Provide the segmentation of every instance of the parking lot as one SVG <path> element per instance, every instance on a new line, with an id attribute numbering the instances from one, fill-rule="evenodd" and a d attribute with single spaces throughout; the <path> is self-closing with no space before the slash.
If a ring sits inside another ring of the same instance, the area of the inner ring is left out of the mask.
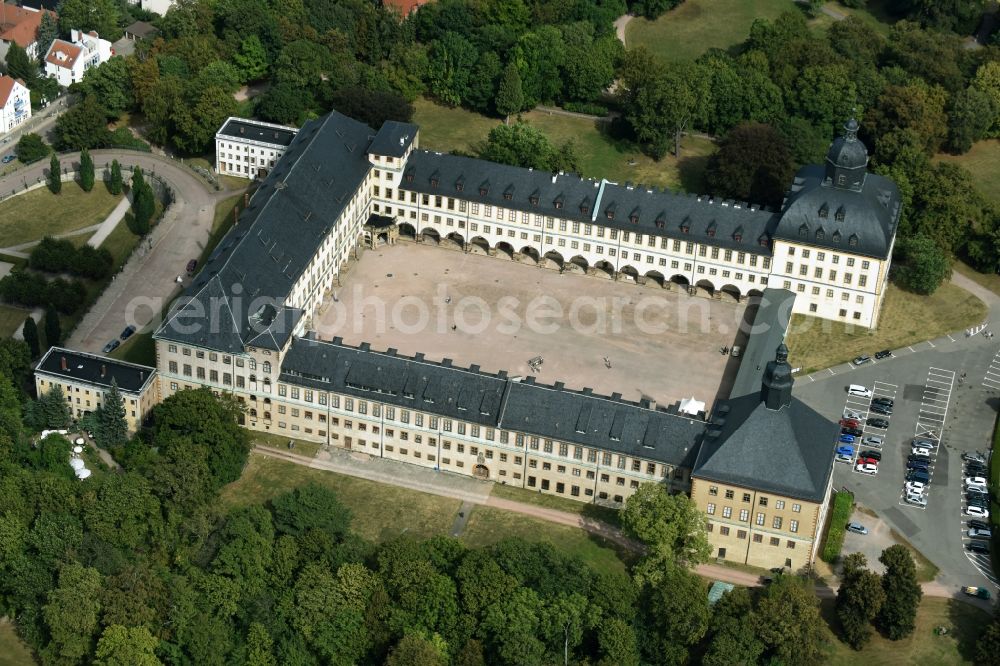
<path id="1" fill-rule="evenodd" d="M 963 585 L 998 585 L 987 556 L 966 551 L 969 530 L 962 453 L 987 450 L 1000 397 L 1000 374 L 1000 355 L 997 344 L 978 336 L 919 353 L 906 353 L 858 366 L 832 377 L 796 384 L 796 396 L 834 421 L 844 419 L 845 410 L 857 413 L 864 433 L 855 452 L 870 448 L 862 442 L 875 433 L 885 436 L 876 476 L 857 472 L 856 460 L 835 465 L 834 486 L 853 492 L 858 502 L 869 508 L 941 569 L 937 581 L 956 588 Z M 904 482 L 914 439 L 929 440 L 926 469 L 930 482 L 926 490 L 927 507 L 905 502 Z M 866 424 L 871 415 L 871 400 L 882 396 L 894 400 L 888 430 L 878 430 Z M 846 388 L 853 383 L 873 390 L 871 399 L 849 395 Z M 866 536 L 854 535 L 843 552 L 852 552 L 851 544 Z"/>

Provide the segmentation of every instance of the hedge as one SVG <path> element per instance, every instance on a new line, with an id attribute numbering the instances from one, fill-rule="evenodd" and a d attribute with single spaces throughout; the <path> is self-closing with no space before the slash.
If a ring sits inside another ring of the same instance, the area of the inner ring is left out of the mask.
<path id="1" fill-rule="evenodd" d="M 833 494 L 832 507 L 825 542 L 821 554 L 821 558 L 828 563 L 835 563 L 839 558 L 842 549 L 846 526 L 853 510 L 854 496 L 848 492 L 837 492 Z"/>

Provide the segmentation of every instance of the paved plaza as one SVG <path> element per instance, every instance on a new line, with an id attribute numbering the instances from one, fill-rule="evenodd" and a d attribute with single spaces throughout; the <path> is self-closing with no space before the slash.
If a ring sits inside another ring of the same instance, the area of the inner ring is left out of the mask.
<path id="1" fill-rule="evenodd" d="M 366 341 L 379 350 L 394 348 L 404 355 L 423 353 L 428 360 L 451 359 L 455 366 L 479 365 L 483 371 L 507 370 L 512 376 L 536 375 L 536 381 L 551 384 L 560 381 L 573 390 L 588 387 L 601 394 L 619 393 L 628 400 L 651 398 L 663 406 L 693 396 L 710 407 L 720 390 L 728 388 L 738 362 L 719 350 L 733 345 L 747 306 L 690 296 L 654 286 L 555 271 L 513 261 L 420 244 L 404 243 L 366 251 L 343 278 L 343 283 L 314 317 L 313 326 L 323 340 L 338 336 L 352 346 Z M 543 360 L 535 373 L 528 361 L 539 357 Z"/>

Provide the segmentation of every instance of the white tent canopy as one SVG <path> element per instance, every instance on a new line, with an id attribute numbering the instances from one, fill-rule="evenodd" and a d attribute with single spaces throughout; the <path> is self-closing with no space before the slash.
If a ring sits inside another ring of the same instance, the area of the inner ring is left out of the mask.
<path id="1" fill-rule="evenodd" d="M 87 478 L 91 475 L 91 471 L 86 468 L 77 469 L 75 473 L 78 478 L 82 480 Z"/>
<path id="2" fill-rule="evenodd" d="M 680 402 L 679 412 L 687 414 L 694 415 L 705 411 L 705 403 L 697 400 L 693 397 L 689 398 L 683 399 Z"/>
<path id="3" fill-rule="evenodd" d="M 84 461 L 78 458 L 71 458 L 70 463 L 71 467 L 75 470 L 79 470 L 85 468 L 85 464 Z"/>

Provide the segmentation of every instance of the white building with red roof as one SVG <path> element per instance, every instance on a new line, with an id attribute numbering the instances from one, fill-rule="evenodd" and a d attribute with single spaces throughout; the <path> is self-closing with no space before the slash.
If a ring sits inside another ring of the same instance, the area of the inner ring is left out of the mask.
<path id="1" fill-rule="evenodd" d="M 81 81 L 86 70 L 100 65 L 110 59 L 114 54 L 111 42 L 100 38 L 96 32 L 84 33 L 74 29 L 71 33 L 71 42 L 59 39 L 54 40 L 45 57 L 45 73 L 48 77 L 56 79 L 60 86 L 67 87 L 73 83 Z"/>
<path id="2" fill-rule="evenodd" d="M 4 75 L 0 75 L 0 135 L 8 133 L 31 117 L 30 93 L 23 81 Z"/>
<path id="3" fill-rule="evenodd" d="M 47 10 L 20 6 L 12 3 L 1 3 L 0 8 L 0 59 L 6 61 L 6 56 L 11 44 L 15 43 L 25 49 L 31 58 L 39 57 L 37 41 L 38 30 L 41 23 L 42 17 Z M 56 17 L 55 12 L 48 11 L 52 18 Z"/>

